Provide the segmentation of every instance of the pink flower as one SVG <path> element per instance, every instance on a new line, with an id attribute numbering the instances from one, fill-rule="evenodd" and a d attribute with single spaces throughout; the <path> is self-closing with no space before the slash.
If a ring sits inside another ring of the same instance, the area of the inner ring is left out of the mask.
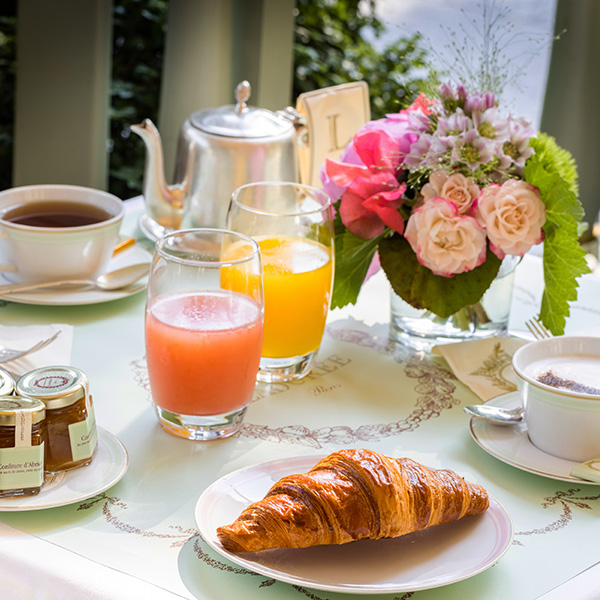
<path id="1" fill-rule="evenodd" d="M 433 198 L 420 207 L 414 210 L 408 221 L 404 235 L 415 253 L 420 264 L 430 269 L 434 274 L 449 277 L 455 274 L 471 270 L 483 263 L 486 257 L 486 233 L 474 218 L 466 215 L 460 215 L 455 204 L 442 198 Z"/>
<path id="2" fill-rule="evenodd" d="M 435 197 L 442 197 L 449 201 L 453 202 L 457 207 L 459 214 L 468 214 L 475 199 L 479 196 L 480 190 L 474 180 L 470 177 L 466 177 L 461 174 L 457 173 L 450 174 L 441 170 L 437 170 L 430 175 L 429 182 L 422 188 L 421 192 L 426 202 Z"/>
<path id="3" fill-rule="evenodd" d="M 474 205 L 472 213 L 481 225 L 486 228 L 492 251 L 501 259 L 506 255 L 523 256 L 532 246 L 541 242 L 543 238 L 542 228 L 545 222 L 545 206 L 541 200 L 540 193 L 537 188 L 521 180 L 510 179 L 501 185 L 490 185 L 484 189 Z"/>
<path id="4" fill-rule="evenodd" d="M 419 110 L 425 115 L 430 115 L 437 104 L 436 101 L 429 98 L 424 93 L 420 93 L 414 102 L 406 109 L 400 111 L 401 114 L 405 114 L 414 111 Z"/>
<path id="5" fill-rule="evenodd" d="M 381 172 L 354 179 L 343 194 L 339 209 L 341 219 L 346 228 L 359 237 L 369 239 L 381 234 L 387 226 L 402 234 L 404 230 L 404 221 L 398 211 L 404 201 L 401 197 L 406 188 L 406 184 L 399 184 L 394 176 L 386 172 Z"/>
<path id="6" fill-rule="evenodd" d="M 352 164 L 337 161 L 327 158 L 325 167 L 326 173 L 334 184 L 344 188 L 350 185 L 357 177 L 369 177 L 371 173 L 377 173 L 384 172 L 394 174 L 399 168 L 404 155 L 399 143 L 384 131 L 375 129 L 361 129 L 353 138 L 353 149 L 360 160 L 360 164 Z M 410 148 L 408 142 L 406 149 Z"/>

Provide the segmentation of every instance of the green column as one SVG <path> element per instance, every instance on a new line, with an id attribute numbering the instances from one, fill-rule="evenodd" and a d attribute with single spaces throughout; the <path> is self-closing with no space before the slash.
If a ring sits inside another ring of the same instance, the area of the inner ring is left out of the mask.
<path id="1" fill-rule="evenodd" d="M 17 18 L 17 59 L 13 185 L 44 183 L 76 184 L 103 189 L 107 188 L 108 159 L 106 144 L 109 135 L 110 75 L 112 48 L 112 0 L 19 0 Z"/>
<path id="2" fill-rule="evenodd" d="M 598 220 L 598 213 L 600 209 L 600 175 L 598 145 L 598 138 L 600 134 L 600 111 L 598 107 L 600 96 L 600 37 L 597 32 L 600 25 L 600 2 L 596 0 L 557 0 L 555 27 L 555 32 L 561 38 L 554 41 L 541 123 L 541 130 L 555 137 L 558 143 L 572 153 L 578 164 L 580 195 L 586 214 L 585 219 L 590 225 L 585 237 L 591 238 L 591 225 Z"/>

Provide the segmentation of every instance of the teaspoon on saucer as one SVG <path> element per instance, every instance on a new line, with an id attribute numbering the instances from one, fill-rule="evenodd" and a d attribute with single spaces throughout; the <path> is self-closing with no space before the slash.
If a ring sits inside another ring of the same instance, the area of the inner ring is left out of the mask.
<path id="1" fill-rule="evenodd" d="M 136 282 L 148 274 L 150 267 L 150 263 L 142 263 L 132 265 L 102 274 L 94 279 L 86 280 L 80 280 L 76 279 L 70 280 L 35 282 L 0 285 L 0 295 L 29 290 L 46 288 L 69 287 L 94 287 L 102 290 L 109 291 L 118 290 L 126 287 Z"/>
<path id="2" fill-rule="evenodd" d="M 522 422 L 524 418 L 522 408 L 507 409 L 486 405 L 470 405 L 464 407 L 464 411 L 469 415 L 484 419 L 487 421 L 496 425 L 502 425 L 504 426 L 517 424 Z"/>

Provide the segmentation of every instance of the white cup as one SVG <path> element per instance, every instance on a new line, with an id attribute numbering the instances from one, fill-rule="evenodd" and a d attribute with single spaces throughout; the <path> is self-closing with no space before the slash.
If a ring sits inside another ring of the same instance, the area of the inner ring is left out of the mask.
<path id="1" fill-rule="evenodd" d="M 119 231 L 124 215 L 123 203 L 119 198 L 104 191 L 78 186 L 49 184 L 18 187 L 0 192 L 0 263 L 0 271 L 7 273 L 6 278 L 12 281 L 43 281 L 67 279 L 87 279 L 95 277 L 106 270 L 118 239 Z M 39 227 L 12 222 L 3 218 L 18 206 L 34 202 L 41 203 L 51 203 L 57 201 L 96 206 L 109 215 L 107 219 L 87 225 L 67 227 Z"/>
<path id="2" fill-rule="evenodd" d="M 591 384 L 584 381 L 590 373 L 600 373 L 600 338 L 581 336 L 562 336 L 533 342 L 519 348 L 513 357 L 513 365 L 516 375 L 516 380 L 523 402 L 525 419 L 530 440 L 536 447 L 549 454 L 572 461 L 581 462 L 600 456 L 600 395 L 559 388 L 540 382 L 537 378 L 545 365 L 554 364 L 552 371 L 565 379 L 577 381 L 576 376 L 570 376 L 577 371 L 576 366 L 562 372 L 561 368 L 566 369 L 570 363 L 584 363 L 585 367 L 581 383 Z"/>

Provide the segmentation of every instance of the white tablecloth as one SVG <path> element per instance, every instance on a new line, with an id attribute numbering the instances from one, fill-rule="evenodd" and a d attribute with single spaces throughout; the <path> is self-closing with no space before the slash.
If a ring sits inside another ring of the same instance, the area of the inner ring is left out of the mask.
<path id="1" fill-rule="evenodd" d="M 576 579 L 572 579 L 599 561 L 600 487 L 561 482 L 522 471 L 491 457 L 471 440 L 462 406 L 478 401 L 471 391 L 453 378 L 443 360 L 394 350 L 388 343 L 389 289 L 381 273 L 368 283 L 356 307 L 332 312 L 314 373 L 302 382 L 268 387 L 259 385 L 239 436 L 211 443 L 193 443 L 164 433 L 156 422 L 150 400 L 144 356 L 143 294 L 95 306 L 49 307 L 0 302 L 0 323 L 14 325 L 67 323 L 73 326 L 72 363 L 89 374 L 98 423 L 123 441 L 129 453 L 129 471 L 117 485 L 84 503 L 25 513 L 0 513 L 0 596 L 1 600 L 175 598 L 215 600 L 234 596 L 250 600 L 339 599 L 347 596 L 297 587 L 242 572 L 207 547 L 195 528 L 194 509 L 197 499 L 211 482 L 238 468 L 275 458 L 328 453 L 343 447 L 365 446 L 392 456 L 408 456 L 430 466 L 454 469 L 466 478 L 484 485 L 509 510 L 515 526 L 514 544 L 496 565 L 473 578 L 441 588 L 404 594 L 377 596 L 384 599 L 448 600 L 470 598 L 532 600 L 548 593 L 547 600 L 599 598 L 600 582 L 597 566 Z M 542 289 L 539 257 L 530 257 L 518 267 L 510 327 L 523 332 L 525 320 L 537 314 Z M 574 305 L 567 332 L 600 331 L 600 279 L 587 275 L 582 283 L 579 302 Z M 136 231 L 134 211 L 126 219 L 125 231 Z M 137 231 L 139 243 L 150 246 Z"/>

